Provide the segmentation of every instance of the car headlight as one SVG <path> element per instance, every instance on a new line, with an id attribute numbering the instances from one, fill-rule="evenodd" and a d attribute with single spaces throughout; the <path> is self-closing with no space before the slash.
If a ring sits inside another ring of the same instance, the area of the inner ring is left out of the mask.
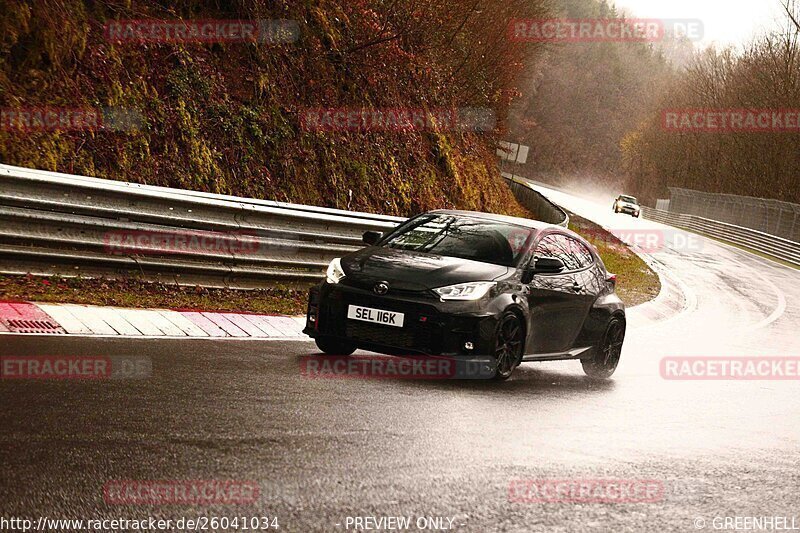
<path id="1" fill-rule="evenodd" d="M 487 294 L 496 284 L 496 282 L 470 282 L 433 289 L 439 295 L 442 300 L 461 300 L 465 301 L 478 300 Z"/>
<path id="2" fill-rule="evenodd" d="M 326 280 L 328 283 L 335 284 L 340 283 L 338 282 L 346 276 L 341 266 L 341 262 L 340 258 L 334 258 L 330 263 L 327 269 L 326 276 Z"/>

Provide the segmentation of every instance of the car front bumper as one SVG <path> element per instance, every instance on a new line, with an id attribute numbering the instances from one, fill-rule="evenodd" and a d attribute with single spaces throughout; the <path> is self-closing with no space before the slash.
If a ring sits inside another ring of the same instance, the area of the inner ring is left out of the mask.
<path id="1" fill-rule="evenodd" d="M 367 290 L 342 284 L 323 283 L 310 289 L 304 333 L 312 337 L 325 336 L 348 340 L 360 348 L 393 355 L 416 354 L 468 357 L 477 360 L 493 361 L 495 333 L 499 317 L 497 313 L 480 309 L 478 302 L 442 301 L 427 296 L 390 294 L 379 296 Z M 348 305 L 354 305 L 404 313 L 404 327 L 389 326 L 349 319 L 347 313 Z"/>

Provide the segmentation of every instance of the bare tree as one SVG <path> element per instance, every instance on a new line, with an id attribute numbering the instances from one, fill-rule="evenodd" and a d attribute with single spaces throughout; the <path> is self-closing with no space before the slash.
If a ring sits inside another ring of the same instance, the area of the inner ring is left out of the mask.
<path id="1" fill-rule="evenodd" d="M 798 4 L 796 0 L 782 0 L 782 5 L 787 14 L 789 18 L 796 28 L 800 31 L 800 16 L 798 13 Z"/>

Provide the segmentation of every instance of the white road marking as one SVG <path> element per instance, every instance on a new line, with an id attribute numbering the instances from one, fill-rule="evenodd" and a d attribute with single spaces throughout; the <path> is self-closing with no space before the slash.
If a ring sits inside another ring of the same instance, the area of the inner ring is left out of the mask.
<path id="1" fill-rule="evenodd" d="M 163 316 L 182 331 L 185 335 L 193 337 L 209 337 L 209 334 L 181 313 L 177 311 L 167 310 L 159 310 L 159 314 Z"/>
<path id="2" fill-rule="evenodd" d="M 34 303 L 38 308 L 61 326 L 67 334 L 111 338 L 118 336 L 132 337 L 185 338 L 220 338 L 294 340 L 309 340 L 301 331 L 305 323 L 305 317 L 294 317 L 206 312 L 187 312 L 164 309 L 143 309 L 110 307 L 73 304 L 44 304 Z M 0 327 L 0 334 L 21 335 Z"/>
<path id="3" fill-rule="evenodd" d="M 188 318 L 199 327 L 203 329 L 209 336 L 217 338 L 218 337 L 228 337 L 228 334 L 207 318 L 200 312 L 182 312 L 183 315 Z"/>
<path id="4" fill-rule="evenodd" d="M 270 324 L 280 331 L 284 335 L 297 335 L 301 333 L 302 328 L 295 320 L 290 317 L 280 316 L 275 316 L 273 317 L 269 317 Z"/>
<path id="5" fill-rule="evenodd" d="M 86 308 L 86 306 L 65 304 L 60 307 L 66 310 L 88 327 L 93 334 L 118 334 L 119 332 L 111 326 L 102 318 L 97 313 L 93 313 L 92 310 Z"/>
<path id="6" fill-rule="evenodd" d="M 219 313 L 224 317 L 252 337 L 258 337 L 269 336 L 267 334 L 251 322 L 245 319 L 242 314 L 234 313 Z"/>
<path id="7" fill-rule="evenodd" d="M 241 315 L 247 320 L 252 323 L 270 337 L 278 337 L 282 335 L 281 331 L 273 326 L 269 321 L 270 316 L 256 315 Z"/>
<path id="8" fill-rule="evenodd" d="M 148 336 L 156 336 L 158 337 L 165 336 L 165 333 L 154 324 L 151 321 L 147 315 L 141 312 L 144 310 L 136 309 L 115 308 L 123 317 L 125 319 L 145 335 Z"/>
<path id="9" fill-rule="evenodd" d="M 144 309 L 138 311 L 166 335 L 171 336 L 176 336 L 187 335 L 184 331 L 169 320 L 165 316 L 160 313 L 165 310 L 153 309 Z"/>
<path id="10" fill-rule="evenodd" d="M 784 292 L 769 279 L 757 270 L 735 259 L 730 260 L 747 269 L 760 279 L 766 285 L 770 287 L 777 299 L 777 304 L 771 314 L 757 323 L 747 327 L 744 331 L 751 332 L 765 327 L 774 322 L 783 315 L 787 307 L 787 303 Z"/>
<path id="11" fill-rule="evenodd" d="M 37 304 L 37 306 L 50 316 L 69 334 L 93 334 L 92 330 L 85 324 L 71 313 L 68 309 L 63 306 L 55 304 Z"/>
<path id="12" fill-rule="evenodd" d="M 140 331 L 123 317 L 118 310 L 110 307 L 85 306 L 81 306 L 81 314 L 92 314 L 99 317 L 111 326 L 119 335 L 130 336 L 141 336 L 142 332 Z"/>
<path id="13" fill-rule="evenodd" d="M 208 319 L 232 337 L 248 337 L 248 335 L 240 328 L 218 313 L 208 312 L 203 312 L 202 315 Z"/>

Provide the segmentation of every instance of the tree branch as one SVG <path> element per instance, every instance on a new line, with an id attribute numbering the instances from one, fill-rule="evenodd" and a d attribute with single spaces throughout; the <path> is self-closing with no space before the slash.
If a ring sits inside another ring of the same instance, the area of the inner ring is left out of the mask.
<path id="1" fill-rule="evenodd" d="M 782 2 L 782 4 L 789 18 L 798 30 L 800 32 L 800 23 L 797 17 L 794 13 L 792 7 L 794 2 L 791 0 L 786 0 Z"/>

